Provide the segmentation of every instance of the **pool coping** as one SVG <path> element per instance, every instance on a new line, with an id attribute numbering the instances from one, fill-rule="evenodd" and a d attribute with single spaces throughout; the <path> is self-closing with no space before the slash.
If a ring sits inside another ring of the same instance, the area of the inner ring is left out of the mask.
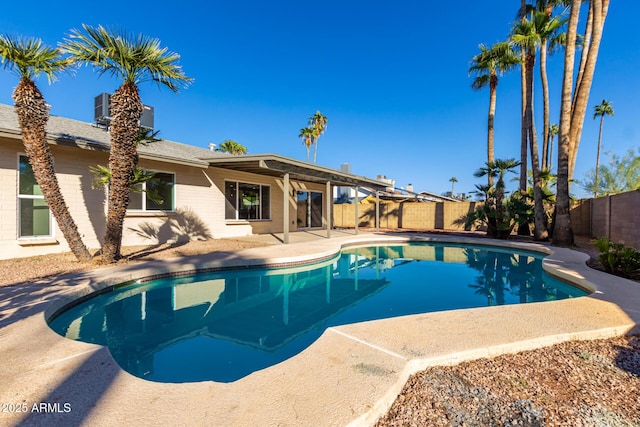
<path id="1" fill-rule="evenodd" d="M 436 234 L 364 233 L 359 235 L 286 245 L 258 247 L 220 256 L 215 254 L 149 262 L 72 275 L 53 280 L 48 285 L 54 288 L 50 294 L 25 297 L 25 302 L 35 309 L 22 319 L 9 324 L 0 323 L 1 356 L 16 363 L 0 366 L 0 379 L 6 386 L 0 393 L 0 402 L 24 401 L 29 404 L 47 402 L 68 403 L 75 409 L 70 412 L 22 413 L 0 413 L 0 421 L 20 422 L 110 425 L 136 420 L 143 425 L 159 422 L 222 425 L 371 425 L 389 408 L 410 374 L 434 365 L 449 364 L 544 346 L 572 339 L 596 339 L 637 332 L 640 318 L 640 284 L 590 269 L 586 265 L 587 255 L 568 249 L 530 243 Z M 104 347 L 63 339 L 48 328 L 43 320 L 71 300 L 128 281 L 159 273 L 175 273 L 186 270 L 253 267 L 268 264 L 300 264 L 334 256 L 345 246 L 378 243 L 397 243 L 417 240 L 466 244 L 494 245 L 547 253 L 543 266 L 549 273 L 594 291 L 591 295 L 569 300 L 420 314 L 328 328 L 319 339 L 301 353 L 273 367 L 229 384 L 212 383 L 160 384 L 133 377 L 120 369 Z M 84 393 L 81 384 L 92 383 L 97 391 Z"/>

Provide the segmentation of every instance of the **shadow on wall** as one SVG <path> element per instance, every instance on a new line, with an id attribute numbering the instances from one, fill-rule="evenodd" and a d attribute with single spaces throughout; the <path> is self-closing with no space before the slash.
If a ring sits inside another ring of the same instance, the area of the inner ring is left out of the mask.
<path id="1" fill-rule="evenodd" d="M 174 215 L 168 218 L 160 225 L 148 222 L 142 223 L 137 227 L 129 227 L 128 230 L 145 239 L 150 240 L 157 244 L 172 243 L 185 243 L 194 240 L 207 240 L 213 237 L 207 225 L 199 216 L 189 209 L 177 209 Z"/>
<path id="2" fill-rule="evenodd" d="M 85 243 L 90 247 L 95 247 L 96 244 L 101 247 L 106 228 L 106 218 L 105 213 L 106 193 L 103 188 L 95 189 L 93 185 L 93 176 L 89 173 L 84 173 L 80 175 L 80 183 L 82 194 L 88 218 L 96 239 L 95 243 L 85 239 Z"/>

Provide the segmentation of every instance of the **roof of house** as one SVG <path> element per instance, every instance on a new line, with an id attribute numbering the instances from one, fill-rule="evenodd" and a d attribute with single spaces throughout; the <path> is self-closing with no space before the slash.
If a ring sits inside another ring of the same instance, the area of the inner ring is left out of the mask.
<path id="1" fill-rule="evenodd" d="M 47 136 L 50 142 L 54 144 L 72 146 L 101 151 L 108 151 L 110 146 L 110 134 L 106 128 L 80 121 L 57 116 L 50 116 L 47 126 Z M 138 149 L 139 156 L 146 159 L 164 161 L 203 167 L 207 167 L 210 163 L 201 159 L 205 157 L 230 157 L 230 155 L 176 142 L 162 139 L 149 144 L 139 144 Z M 0 135 L 20 138 L 20 129 L 14 107 L 8 105 L 0 104 Z"/>
<path id="2" fill-rule="evenodd" d="M 330 182 L 336 185 L 365 185 L 375 189 L 384 189 L 387 184 L 376 180 L 305 162 L 274 154 L 235 156 L 189 145 L 162 139 L 149 144 L 139 144 L 138 151 L 140 158 L 188 165 L 206 168 L 211 166 L 273 176 L 283 176 L 287 173 L 294 179 L 321 183 Z M 108 129 L 89 123 L 57 116 L 50 116 L 47 126 L 47 138 L 51 144 L 74 146 L 89 150 L 108 151 L 110 146 L 110 135 Z M 20 129 L 14 107 L 0 104 L 0 135 L 16 139 L 20 139 Z"/>

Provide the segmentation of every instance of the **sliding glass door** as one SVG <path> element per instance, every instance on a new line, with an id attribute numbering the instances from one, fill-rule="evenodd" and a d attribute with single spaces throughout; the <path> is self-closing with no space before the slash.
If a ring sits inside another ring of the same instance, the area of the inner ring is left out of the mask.
<path id="1" fill-rule="evenodd" d="M 322 217 L 323 197 L 323 193 L 311 191 L 297 191 L 297 228 L 320 228 L 323 226 Z"/>

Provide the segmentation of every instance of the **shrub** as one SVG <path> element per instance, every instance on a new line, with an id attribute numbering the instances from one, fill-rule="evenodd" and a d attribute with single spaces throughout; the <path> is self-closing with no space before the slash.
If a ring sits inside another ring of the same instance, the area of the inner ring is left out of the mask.
<path id="1" fill-rule="evenodd" d="M 640 252 L 631 247 L 627 247 L 622 243 L 615 243 L 606 238 L 600 238 L 594 241 L 596 248 L 600 251 L 599 260 L 605 270 L 609 273 L 620 276 L 630 278 L 638 277 L 640 272 Z"/>

